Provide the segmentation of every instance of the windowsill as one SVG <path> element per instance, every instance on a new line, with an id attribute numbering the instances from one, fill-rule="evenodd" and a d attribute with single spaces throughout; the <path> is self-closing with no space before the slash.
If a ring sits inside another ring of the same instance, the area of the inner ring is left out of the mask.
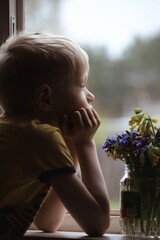
<path id="1" fill-rule="evenodd" d="M 87 236 L 84 232 L 72 232 L 58 231 L 54 233 L 45 233 L 41 231 L 35 230 L 28 230 L 23 238 L 27 240 L 27 239 L 31 240 L 48 239 L 88 239 L 95 240 L 95 239 L 99 240 L 103 239 L 110 240 L 123 240 L 123 239 L 127 240 L 126 237 L 124 239 L 123 235 L 119 234 L 106 234 L 101 237 L 91 237 Z"/>
<path id="2" fill-rule="evenodd" d="M 52 239 L 56 240 L 63 239 L 71 239 L 69 240 L 76 239 L 81 239 L 88 240 L 86 239 L 95 240 L 130 240 L 134 238 L 123 236 L 125 235 L 119 234 L 105 234 L 101 237 L 91 237 L 87 236 L 84 232 L 72 232 L 58 231 L 54 233 L 46 233 L 36 230 L 28 230 L 24 237 L 22 238 L 25 240 L 25 239 L 32 240 L 39 240 Z M 135 239 L 141 240 L 148 239 L 143 237 L 142 238 L 138 237 L 137 239 L 135 236 Z"/>
<path id="3" fill-rule="evenodd" d="M 46 233 L 36 230 L 28 230 L 24 237 L 24 239 L 30 238 L 28 239 L 31 240 L 36 238 L 36 239 L 40 238 L 41 239 L 46 239 L 50 238 L 55 239 L 95 239 L 95 237 L 91 237 L 87 236 L 88 235 L 83 232 L 72 232 L 58 231 L 54 233 Z M 117 240 L 115 239 L 119 240 L 123 239 L 122 236 L 123 235 L 111 234 L 106 234 L 101 237 L 97 237 L 96 239 L 98 240 L 98 239 Z"/>

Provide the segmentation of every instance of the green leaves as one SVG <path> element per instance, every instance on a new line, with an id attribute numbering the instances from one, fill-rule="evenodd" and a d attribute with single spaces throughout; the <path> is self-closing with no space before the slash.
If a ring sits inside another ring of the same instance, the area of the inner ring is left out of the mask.
<path id="1" fill-rule="evenodd" d="M 157 165 L 159 163 L 160 157 L 160 148 L 156 146 L 153 146 L 153 145 L 151 142 L 148 148 L 148 155 L 150 159 L 151 163 L 153 167 Z"/>
<path id="2" fill-rule="evenodd" d="M 140 108 L 135 108 L 134 110 L 135 114 L 138 114 L 142 112 L 142 109 Z"/>
<path id="3" fill-rule="evenodd" d="M 131 117 L 131 120 L 129 122 L 130 128 L 131 130 L 135 130 L 140 134 L 143 136 L 148 136 L 148 138 L 152 141 L 151 139 L 154 138 L 155 142 L 155 130 L 158 130 L 158 127 L 154 124 L 156 124 L 158 120 L 154 118 L 151 118 L 148 113 L 144 112 L 141 108 L 137 108 L 134 110 L 135 114 Z"/>

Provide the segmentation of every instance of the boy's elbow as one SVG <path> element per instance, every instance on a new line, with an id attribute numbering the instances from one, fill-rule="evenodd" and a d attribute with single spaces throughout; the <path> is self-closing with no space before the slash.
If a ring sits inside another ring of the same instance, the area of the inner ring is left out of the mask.
<path id="1" fill-rule="evenodd" d="M 44 232 L 53 233 L 56 231 L 57 231 L 58 227 L 55 226 L 50 224 L 44 224 L 43 222 L 39 221 L 35 221 L 34 223 L 36 227 L 40 230 Z"/>
<path id="2" fill-rule="evenodd" d="M 90 236 L 94 237 L 98 237 L 103 236 L 106 232 L 110 225 L 110 218 L 108 217 L 109 218 L 105 218 L 100 224 L 100 220 L 99 222 L 97 218 L 96 221 L 95 225 L 89 226 L 85 229 L 85 232 Z"/>
<path id="3" fill-rule="evenodd" d="M 92 229 L 88 229 L 86 232 L 89 236 L 94 237 L 99 237 L 103 236 L 106 232 L 109 226 L 109 223 L 106 223 L 108 224 L 102 227 L 97 226 L 96 228 Z"/>

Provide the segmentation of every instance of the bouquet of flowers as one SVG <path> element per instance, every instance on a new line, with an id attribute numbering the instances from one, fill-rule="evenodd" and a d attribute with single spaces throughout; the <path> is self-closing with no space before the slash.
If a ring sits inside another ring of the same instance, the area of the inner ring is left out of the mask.
<path id="1" fill-rule="evenodd" d="M 130 122 L 129 120 L 130 129 L 123 132 L 112 137 L 108 137 L 102 147 L 108 157 L 112 157 L 115 160 L 119 159 L 128 165 L 129 169 L 136 174 L 142 174 L 145 176 L 151 173 L 151 170 L 155 170 L 155 168 L 160 168 L 160 128 L 157 127 L 156 124 L 159 121 L 155 118 L 151 118 L 146 112 L 139 108 L 134 109 L 135 114 L 131 118 Z"/>
<path id="2" fill-rule="evenodd" d="M 149 114 L 145 112 L 140 108 L 136 108 L 129 122 L 130 129 L 123 132 L 112 137 L 108 137 L 102 147 L 108 157 L 110 157 L 114 160 L 118 159 L 124 162 L 127 167 L 129 176 L 121 181 L 121 222 L 122 231 L 125 235 L 134 236 L 160 236 L 160 128 L 156 125 L 158 121 L 156 118 L 151 118 Z"/>

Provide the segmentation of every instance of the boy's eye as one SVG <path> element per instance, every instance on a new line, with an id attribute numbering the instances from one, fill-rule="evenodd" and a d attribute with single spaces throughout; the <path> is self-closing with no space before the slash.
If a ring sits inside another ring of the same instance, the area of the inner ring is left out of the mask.
<path id="1" fill-rule="evenodd" d="M 88 85 L 86 84 L 82 84 L 81 87 L 83 88 L 87 88 Z"/>
<path id="2" fill-rule="evenodd" d="M 88 87 L 86 85 L 82 85 L 81 88 L 83 90 L 84 90 Z"/>

